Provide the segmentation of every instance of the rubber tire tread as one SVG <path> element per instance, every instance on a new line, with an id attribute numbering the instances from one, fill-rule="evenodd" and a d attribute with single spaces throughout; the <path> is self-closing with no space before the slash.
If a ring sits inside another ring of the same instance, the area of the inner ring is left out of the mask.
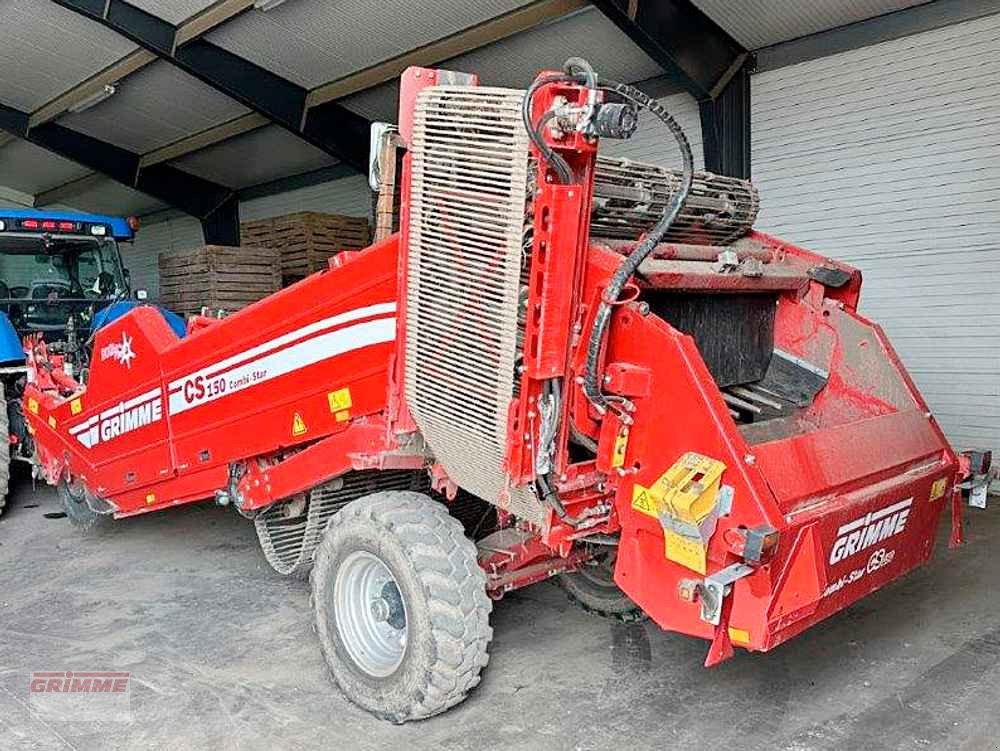
<path id="1" fill-rule="evenodd" d="M 310 580 L 314 626 L 325 659 L 335 682 L 352 702 L 381 718 L 397 724 L 434 716 L 463 701 L 480 680 L 481 672 L 488 662 L 488 649 L 493 633 L 488 621 L 493 606 L 485 591 L 486 577 L 477 561 L 477 551 L 458 520 L 448 514 L 446 506 L 421 493 L 409 491 L 380 491 L 352 501 L 330 519 L 316 553 Z M 335 622 L 332 605 L 323 593 L 333 591 L 336 559 L 353 551 L 344 547 L 353 539 L 362 538 L 376 546 L 397 546 L 406 564 L 403 571 L 391 567 L 402 592 L 407 587 L 406 579 L 422 593 L 422 604 L 407 600 L 407 609 L 419 607 L 424 611 L 418 615 L 408 610 L 411 625 L 425 614 L 430 627 L 423 644 L 409 651 L 395 674 L 382 681 L 390 683 L 375 699 L 364 681 L 359 682 L 353 660 L 338 650 L 334 638 Z M 390 685 L 403 672 L 418 676 L 417 680 Z M 408 660 L 423 663 L 407 666 Z"/>

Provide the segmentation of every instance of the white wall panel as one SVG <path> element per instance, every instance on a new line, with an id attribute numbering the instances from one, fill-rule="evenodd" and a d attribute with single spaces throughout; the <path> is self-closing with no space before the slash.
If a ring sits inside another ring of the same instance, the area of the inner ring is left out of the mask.
<path id="1" fill-rule="evenodd" d="M 133 289 L 146 288 L 149 292 L 151 297 L 155 299 L 159 291 L 158 257 L 160 253 L 174 250 L 195 248 L 204 243 L 200 222 L 193 218 L 185 216 L 154 223 L 148 223 L 141 227 L 133 244 L 122 244 L 122 253 L 125 266 L 130 270 Z"/>
<path id="2" fill-rule="evenodd" d="M 760 74 L 752 78 L 753 176 L 761 192 L 760 228 L 817 251 L 856 264 L 864 272 L 861 311 L 882 324 L 949 437 L 959 447 L 1000 448 L 1000 218 L 1000 17 L 996 15 Z"/>
<path id="3" fill-rule="evenodd" d="M 632 138 L 624 141 L 606 140 L 600 144 L 601 154 L 680 168 L 680 154 L 675 139 L 659 119 L 644 110 L 640 115 L 640 125 Z M 682 127 L 691 146 L 695 169 L 704 168 L 703 143 L 699 112 L 696 100 L 688 93 L 679 93 L 657 99 Z"/>

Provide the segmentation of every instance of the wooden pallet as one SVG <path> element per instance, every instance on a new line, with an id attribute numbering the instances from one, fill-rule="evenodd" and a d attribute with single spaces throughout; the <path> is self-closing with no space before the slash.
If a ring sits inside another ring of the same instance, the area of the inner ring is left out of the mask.
<path id="1" fill-rule="evenodd" d="M 280 252 L 282 277 L 286 285 L 326 267 L 330 257 L 343 250 L 362 249 L 370 243 L 368 220 L 363 218 L 313 212 L 301 212 L 267 219 L 244 222 L 241 226 L 241 237 L 243 242 L 250 245 L 276 249 Z"/>
<path id="2" fill-rule="evenodd" d="M 163 253 L 158 258 L 160 278 L 160 301 L 167 307 L 185 316 L 197 314 L 204 307 L 214 310 L 236 311 L 281 289 L 281 270 L 279 253 L 269 248 L 250 247 L 203 246 L 192 250 Z"/>

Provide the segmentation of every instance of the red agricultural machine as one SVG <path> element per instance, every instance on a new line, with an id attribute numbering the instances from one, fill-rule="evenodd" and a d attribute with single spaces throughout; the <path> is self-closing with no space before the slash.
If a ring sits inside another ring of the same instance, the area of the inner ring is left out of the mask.
<path id="1" fill-rule="evenodd" d="M 180 340 L 155 308 L 141 307 L 98 331 L 87 385 L 71 380 L 41 343 L 28 343 L 33 379 L 24 403 L 48 480 L 58 486 L 70 517 L 86 525 L 212 498 L 254 520 L 267 561 L 282 575 L 311 574 L 316 630 L 335 679 L 351 701 L 396 723 L 433 715 L 463 700 L 487 662 L 491 599 L 553 576 L 587 609 L 622 619 L 650 617 L 659 627 L 709 640 L 708 666 L 732 656 L 734 647 L 767 651 L 928 560 L 944 504 L 953 503 L 954 537 L 961 533 L 956 457 L 880 329 L 857 313 L 860 272 L 751 229 L 759 199 L 749 182 L 694 171 L 688 142 L 668 112 L 631 87 L 601 79 L 582 60 L 570 60 L 565 70 L 544 73 L 525 91 L 479 86 L 476 76 L 411 67 L 402 77 L 399 128 L 404 145 L 400 233 L 363 251 L 340 254 L 328 269 L 224 319 L 194 318 Z M 676 170 L 598 155 L 600 141 L 631 136 L 642 108 L 661 121 L 680 146 L 684 169 Z"/>

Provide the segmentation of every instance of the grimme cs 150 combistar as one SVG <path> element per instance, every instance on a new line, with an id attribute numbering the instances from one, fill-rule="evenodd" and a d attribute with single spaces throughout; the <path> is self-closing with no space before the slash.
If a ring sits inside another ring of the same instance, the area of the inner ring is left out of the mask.
<path id="1" fill-rule="evenodd" d="M 880 329 L 857 313 L 860 272 L 751 229 L 759 199 L 749 182 L 693 171 L 690 147 L 670 114 L 637 90 L 598 78 L 583 60 L 570 60 L 563 72 L 545 72 L 526 92 L 481 86 L 472 75 L 412 68 L 402 76 L 399 133 L 405 145 L 400 233 L 361 252 L 343 252 L 322 272 L 224 319 L 194 318 L 180 340 L 156 309 L 142 306 L 98 331 L 86 386 L 68 377 L 41 342 L 28 343 L 34 378 L 24 401 L 45 471 L 77 522 L 129 516 L 213 497 L 254 520 L 266 559 L 282 574 L 311 573 L 316 630 L 333 675 L 350 700 L 396 723 L 436 714 L 464 699 L 487 662 L 491 598 L 553 576 L 586 608 L 623 619 L 649 616 L 659 627 L 710 640 L 707 665 L 731 657 L 734 646 L 765 652 L 928 560 L 942 509 L 950 500 L 958 535 L 961 505 L 953 495 L 959 463 Z M 631 136 L 642 108 L 661 120 L 680 146 L 684 169 L 676 170 L 597 155 L 600 139 Z"/>

